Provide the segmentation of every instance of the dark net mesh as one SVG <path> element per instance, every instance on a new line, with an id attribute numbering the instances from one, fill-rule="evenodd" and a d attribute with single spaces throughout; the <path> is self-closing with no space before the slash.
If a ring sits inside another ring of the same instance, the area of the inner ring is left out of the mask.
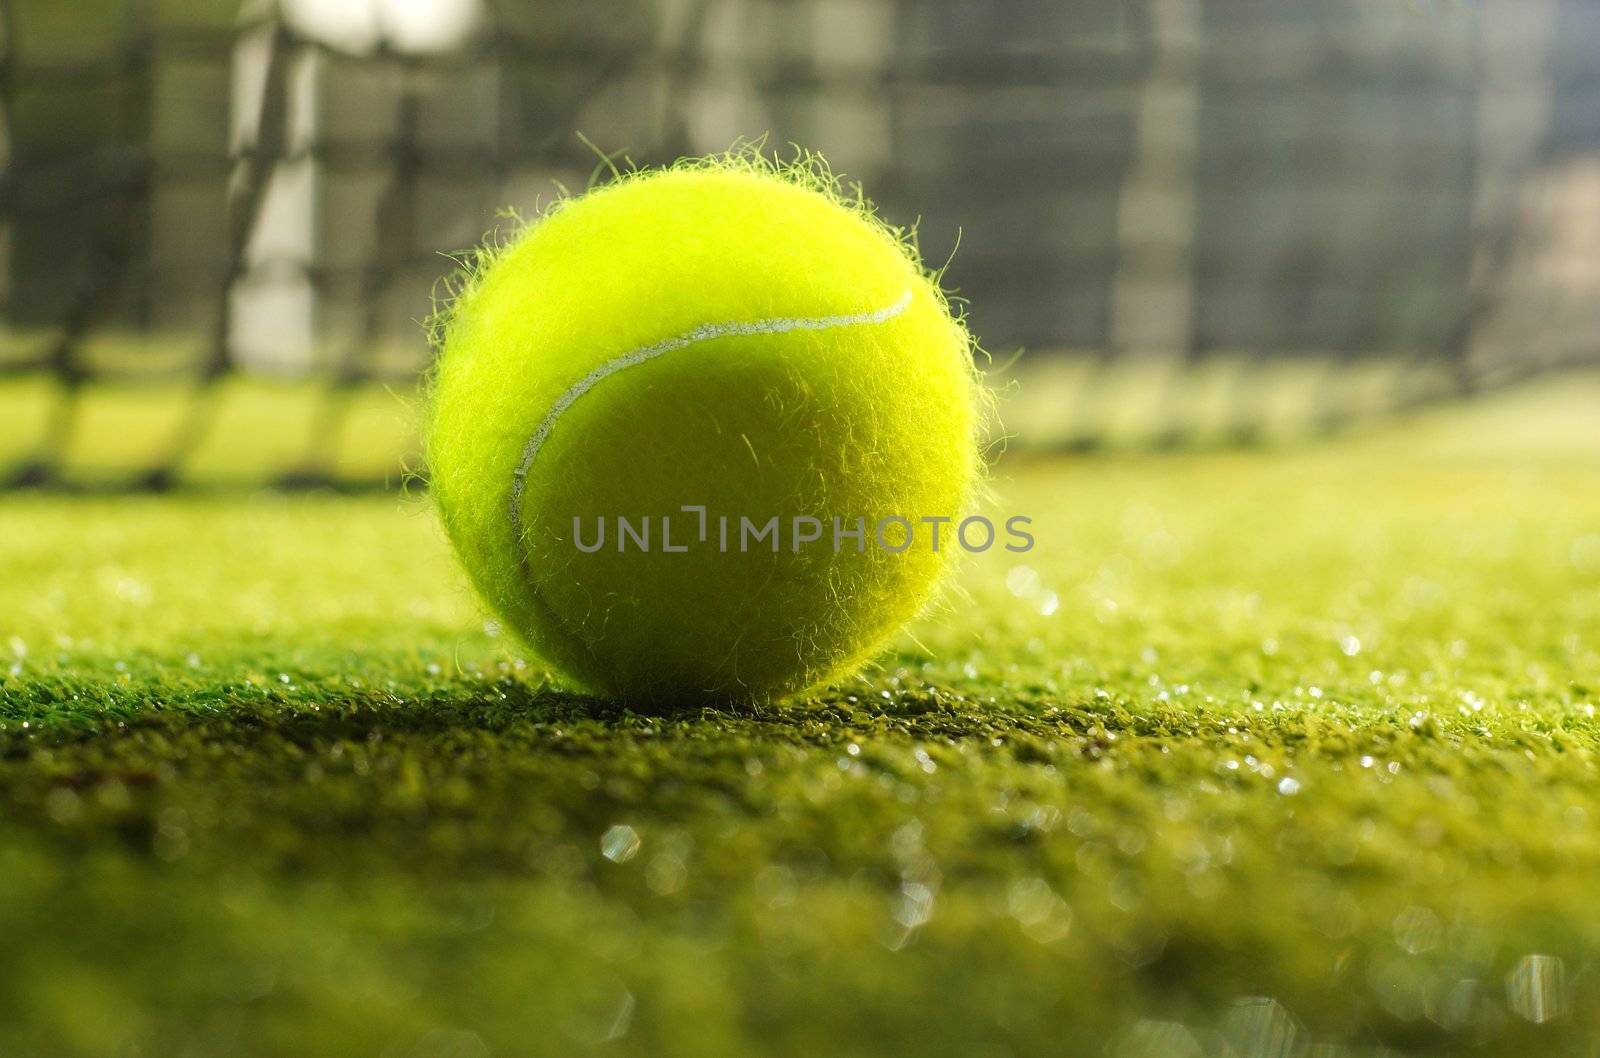
<path id="1" fill-rule="evenodd" d="M 1597 357 L 1600 314 L 1600 0 L 1485 0 L 1473 4 L 1308 0 L 573 0 L 535 5 L 474 0 L 313 0 L 234 7 L 195 0 L 0 0 L 0 454 L 12 485 L 96 481 L 158 488 L 206 476 L 195 468 L 229 460 L 285 484 L 395 481 L 392 455 L 362 459 L 373 393 L 411 393 L 430 356 L 424 325 L 444 275 L 491 230 L 621 166 L 720 150 L 742 138 L 814 148 L 869 191 L 892 221 L 918 225 L 925 256 L 944 261 L 986 349 L 1003 362 L 1020 347 L 1027 402 L 1018 444 L 1087 447 L 1109 438 L 1108 393 L 1146 401 L 1144 441 L 1180 444 L 1257 438 L 1266 420 L 1263 378 L 1310 379 L 1294 416 L 1308 429 L 1479 391 Z M 1208 419 L 1183 404 L 1202 379 L 1214 400 Z M 232 406 L 242 382 L 254 385 L 247 414 Z"/>

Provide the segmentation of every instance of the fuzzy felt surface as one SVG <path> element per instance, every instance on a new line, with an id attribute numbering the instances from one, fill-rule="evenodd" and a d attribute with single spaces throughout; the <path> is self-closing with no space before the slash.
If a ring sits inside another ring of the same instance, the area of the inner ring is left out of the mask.
<path id="1" fill-rule="evenodd" d="M 631 175 L 557 208 L 484 264 L 448 315 L 432 397 L 427 459 L 443 523 L 479 591 L 497 614 L 549 660 L 589 687 L 612 693 L 676 700 L 758 699 L 804 689 L 858 663 L 926 604 L 953 549 L 935 546 L 930 525 L 902 552 L 875 546 L 875 529 L 885 518 L 959 518 L 971 505 L 979 473 L 980 399 L 969 338 L 904 238 L 846 199 L 817 168 L 782 169 L 740 156 Z M 623 546 L 618 518 L 654 526 L 654 547 Z M 742 526 L 764 527 L 775 517 L 784 533 L 778 549 L 749 545 Z M 577 527 L 610 524 L 610 538 L 593 554 L 575 547 Z M 662 520 L 672 517 L 679 547 L 691 527 L 707 531 L 684 552 L 666 552 Z M 816 519 L 825 529 L 822 541 L 796 549 L 794 519 Z M 832 544 L 836 518 L 843 529 L 866 527 L 867 545 Z M 719 530 L 725 517 L 735 534 L 725 548 Z"/>

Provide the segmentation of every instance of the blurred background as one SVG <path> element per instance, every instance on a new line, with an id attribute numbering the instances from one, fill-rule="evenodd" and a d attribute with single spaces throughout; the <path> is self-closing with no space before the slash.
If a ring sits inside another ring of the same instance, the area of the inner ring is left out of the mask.
<path id="1" fill-rule="evenodd" d="M 415 388 L 431 357 L 423 325 L 461 254 L 609 171 L 759 140 L 780 156 L 803 144 L 865 187 L 892 222 L 917 226 L 924 257 L 948 270 L 1008 399 L 1012 448 L 1243 445 L 1307 436 L 1494 389 L 1600 357 L 1600 0 L 561 0 L 527 5 L 499 0 L 0 0 L 0 486 L 142 489 L 234 481 L 361 487 L 396 485 L 415 463 Z"/>

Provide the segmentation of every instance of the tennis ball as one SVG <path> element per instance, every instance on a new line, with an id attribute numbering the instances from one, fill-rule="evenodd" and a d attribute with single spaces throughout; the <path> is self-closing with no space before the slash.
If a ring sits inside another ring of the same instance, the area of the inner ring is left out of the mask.
<path id="1" fill-rule="evenodd" d="M 605 695 L 654 702 L 769 699 L 812 687 L 857 666 L 926 603 L 953 549 L 949 524 L 936 545 L 928 519 L 962 516 L 979 481 L 982 392 L 972 365 L 970 338 L 901 234 L 887 227 L 815 162 L 785 167 L 746 155 L 679 163 L 670 169 L 638 172 L 559 205 L 479 266 L 441 321 L 427 442 L 431 487 L 448 536 L 486 604 L 542 657 L 582 686 Z"/>

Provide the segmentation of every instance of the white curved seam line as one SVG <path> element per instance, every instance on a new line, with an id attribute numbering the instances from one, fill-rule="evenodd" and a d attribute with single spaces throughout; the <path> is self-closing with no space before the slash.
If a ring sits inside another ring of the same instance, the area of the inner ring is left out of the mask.
<path id="1" fill-rule="evenodd" d="M 524 447 L 519 464 L 513 475 L 510 503 L 510 514 L 514 539 L 521 539 L 521 503 L 527 475 L 534 460 L 562 414 L 587 392 L 610 375 L 688 346 L 717 338 L 825 330 L 842 327 L 883 323 L 903 313 L 910 304 L 913 293 L 908 289 L 891 305 L 864 313 L 819 317 L 777 318 L 703 325 L 681 335 L 629 351 L 603 363 L 570 387 L 552 406 Z"/>

